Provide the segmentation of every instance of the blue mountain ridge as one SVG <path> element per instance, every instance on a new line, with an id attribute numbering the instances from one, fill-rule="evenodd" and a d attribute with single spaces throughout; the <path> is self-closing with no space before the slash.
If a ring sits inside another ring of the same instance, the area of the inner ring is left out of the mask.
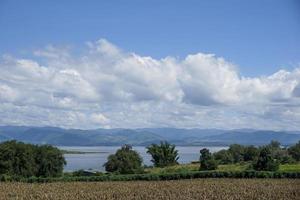
<path id="1" fill-rule="evenodd" d="M 291 132 L 287 131 L 274 131 L 266 130 L 244 129 L 229 130 L 215 129 L 195 129 L 173 128 L 151 128 L 129 129 L 124 129 L 120 128 L 116 129 L 94 129 L 90 130 L 72 129 L 67 129 L 55 127 L 41 127 L 19 126 L 0 126 L 0 141 L 15 140 L 37 144 L 49 144 L 61 146 L 95 146 L 99 145 L 108 146 L 117 146 L 125 144 L 144 146 L 162 141 L 167 141 L 174 144 L 185 146 L 194 145 L 217 146 L 229 145 L 235 143 L 247 145 L 263 145 L 268 143 L 272 140 L 276 140 L 285 145 L 290 145 L 295 143 L 300 140 L 300 131 L 295 131 Z"/>

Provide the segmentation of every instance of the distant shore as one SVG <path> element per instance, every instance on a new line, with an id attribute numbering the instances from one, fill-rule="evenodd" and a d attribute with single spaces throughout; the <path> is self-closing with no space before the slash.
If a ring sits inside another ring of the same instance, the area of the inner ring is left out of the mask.
<path id="1" fill-rule="evenodd" d="M 62 150 L 60 151 L 64 154 L 103 154 L 108 153 L 110 152 L 98 151 L 80 151 L 66 150 Z"/>

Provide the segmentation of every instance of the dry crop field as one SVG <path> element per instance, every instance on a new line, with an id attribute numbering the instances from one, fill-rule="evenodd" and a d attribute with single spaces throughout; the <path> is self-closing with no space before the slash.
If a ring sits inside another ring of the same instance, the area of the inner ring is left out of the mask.
<path id="1" fill-rule="evenodd" d="M 156 181 L 108 182 L 72 182 L 50 183 L 40 184 L 36 183 L 32 184 L 26 183 L 0 183 L 0 198 L 3 199 L 50 199 L 70 199 L 74 200 L 79 199 L 120 199 L 124 200 L 139 199 L 170 199 L 174 200 L 179 199 L 214 199 L 218 200 L 227 199 L 225 200 L 234 199 L 290 199 L 300 199 L 300 180 L 288 179 L 197 179 L 193 180 L 161 181 Z"/>

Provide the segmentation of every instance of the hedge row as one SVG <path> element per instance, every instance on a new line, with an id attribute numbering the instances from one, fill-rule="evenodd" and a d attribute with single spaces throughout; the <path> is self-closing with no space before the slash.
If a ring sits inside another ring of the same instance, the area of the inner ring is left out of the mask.
<path id="1" fill-rule="evenodd" d="M 0 181 L 5 182 L 15 181 L 20 182 L 35 183 L 58 182 L 74 182 L 78 181 L 82 182 L 103 181 L 135 181 L 140 180 L 147 181 L 170 180 L 188 179 L 201 178 L 291 178 L 296 179 L 300 178 L 300 172 L 277 172 L 255 171 L 249 171 L 231 172 L 225 171 L 227 172 L 213 171 L 196 171 L 194 172 L 171 173 L 161 174 L 139 174 L 117 175 L 112 175 L 90 176 L 81 176 L 75 177 L 69 176 L 53 178 L 32 177 L 28 178 L 12 177 L 4 175 L 0 175 Z"/>

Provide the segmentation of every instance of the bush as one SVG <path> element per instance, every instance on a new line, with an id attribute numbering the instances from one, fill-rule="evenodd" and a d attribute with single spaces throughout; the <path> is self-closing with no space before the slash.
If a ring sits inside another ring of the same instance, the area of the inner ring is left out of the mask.
<path id="1" fill-rule="evenodd" d="M 175 148 L 175 145 L 172 145 L 167 142 L 161 142 L 160 145 L 154 144 L 151 145 L 147 147 L 147 153 L 148 153 L 152 156 L 152 160 L 151 160 L 154 164 L 155 167 L 163 167 L 170 166 L 178 164 L 177 160 L 179 159 L 178 152 Z"/>
<path id="2" fill-rule="evenodd" d="M 231 154 L 233 158 L 233 162 L 236 163 L 240 162 L 244 160 L 244 153 L 245 149 L 244 146 L 237 144 L 234 144 L 230 145 L 228 150 L 230 154 Z"/>
<path id="3" fill-rule="evenodd" d="M 218 161 L 220 165 L 221 164 L 229 164 L 233 163 L 233 157 L 229 152 L 228 150 L 221 150 L 213 154 L 214 159 Z"/>
<path id="4" fill-rule="evenodd" d="M 113 172 L 123 174 L 129 174 L 142 172 L 142 159 L 138 152 L 134 151 L 130 145 L 125 145 L 118 150 L 115 154 L 113 154 L 108 157 L 108 161 L 104 164 L 105 170 L 109 172 Z"/>
<path id="5" fill-rule="evenodd" d="M 200 160 L 200 170 L 213 170 L 217 169 L 218 165 L 217 162 L 212 156 L 208 149 L 204 148 L 205 149 L 200 150 L 200 155 L 201 153 Z"/>
<path id="6" fill-rule="evenodd" d="M 113 181 L 134 181 L 138 180 L 147 181 L 172 180 L 186 179 L 203 178 L 287 178 L 300 179 L 300 172 L 279 172 L 261 171 L 257 171 L 249 170 L 247 171 L 235 172 L 213 171 L 199 171 L 179 173 L 157 174 L 139 174 L 117 175 L 112 174 L 100 176 L 90 176 L 68 177 L 49 177 L 45 178 L 41 177 L 31 177 L 27 178 L 13 177 L 7 176 L 4 178 L 0 175 L 0 181 L 4 182 L 7 181 L 13 181 L 33 183 L 61 182 L 72 182 L 76 181 L 78 182 Z"/>
<path id="7" fill-rule="evenodd" d="M 252 145 L 248 146 L 247 145 L 244 149 L 243 156 L 243 160 L 246 161 L 251 161 L 256 160 L 259 154 L 259 149 Z"/>
<path id="8" fill-rule="evenodd" d="M 300 141 L 298 141 L 298 143 L 294 145 L 289 148 L 288 147 L 288 152 L 296 161 L 300 161 Z"/>
<path id="9" fill-rule="evenodd" d="M 260 151 L 258 158 L 258 160 L 254 162 L 253 167 L 255 170 L 260 171 L 275 171 L 279 169 L 279 162 L 275 160 L 272 156 L 272 154 L 270 148 L 266 147 L 263 147 Z"/>

